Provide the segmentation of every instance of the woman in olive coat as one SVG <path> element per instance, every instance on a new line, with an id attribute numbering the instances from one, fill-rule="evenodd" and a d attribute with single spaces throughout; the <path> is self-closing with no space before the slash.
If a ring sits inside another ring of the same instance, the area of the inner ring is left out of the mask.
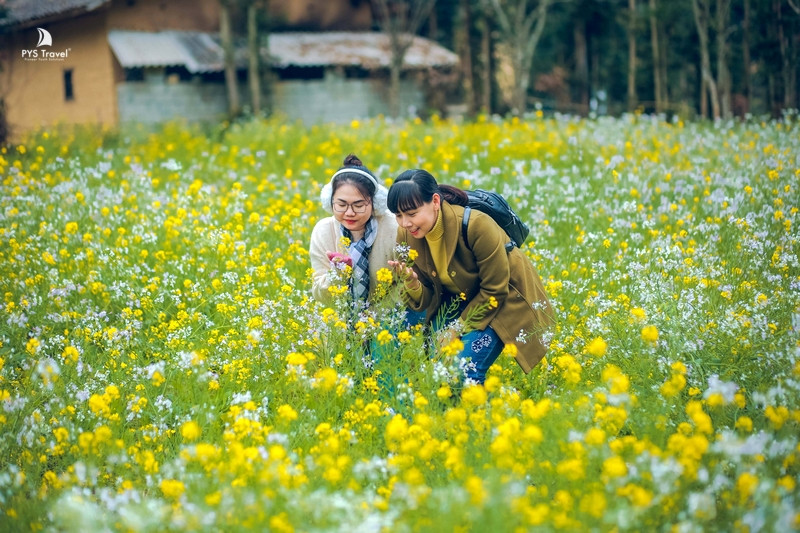
<path id="1" fill-rule="evenodd" d="M 438 184 L 433 176 L 423 169 L 407 170 L 397 177 L 389 191 L 387 205 L 398 221 L 397 242 L 408 246 L 417 253 L 411 268 L 397 261 L 391 263 L 405 280 L 404 300 L 411 310 L 425 313 L 425 321 L 436 329 L 449 321 L 450 337 L 459 336 L 464 346 L 460 356 L 465 362 L 465 377 L 480 383 L 484 381 L 488 370 L 506 345 L 514 345 L 512 352 L 523 371 L 528 373 L 544 355 L 547 349 L 542 339 L 543 332 L 552 322 L 552 311 L 539 276 L 530 260 L 516 247 L 506 247 L 509 236 L 489 215 L 473 209 L 469 220 L 467 234 L 468 244 L 463 241 L 461 225 L 468 199 L 465 192 L 454 187 Z M 454 310 L 454 315 L 436 320 L 440 310 Z"/>

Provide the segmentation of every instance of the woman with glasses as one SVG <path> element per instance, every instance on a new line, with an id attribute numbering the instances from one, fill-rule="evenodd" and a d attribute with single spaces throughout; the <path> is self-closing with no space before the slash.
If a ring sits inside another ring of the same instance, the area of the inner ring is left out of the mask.
<path id="1" fill-rule="evenodd" d="M 318 221 L 312 232 L 310 247 L 310 258 L 313 271 L 313 282 L 312 293 L 315 299 L 327 303 L 333 301 L 333 296 L 328 289 L 339 276 L 339 272 L 344 265 L 352 267 L 349 288 L 354 301 L 363 307 L 376 287 L 378 270 L 387 267 L 387 263 L 393 256 L 397 226 L 395 219 L 386 209 L 387 190 L 367 167 L 354 155 L 350 154 L 345 159 L 342 166 L 321 190 L 322 207 L 334 215 Z"/>

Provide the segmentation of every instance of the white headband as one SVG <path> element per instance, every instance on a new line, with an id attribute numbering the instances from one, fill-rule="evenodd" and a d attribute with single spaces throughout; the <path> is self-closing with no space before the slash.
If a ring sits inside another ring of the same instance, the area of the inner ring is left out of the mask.
<path id="1" fill-rule="evenodd" d="M 371 174 L 360 169 L 354 168 L 342 168 L 335 173 L 331 178 L 331 182 L 339 175 L 345 173 L 354 173 L 362 175 L 366 177 L 372 181 L 376 186 L 380 186 L 379 185 L 376 178 Z"/>
<path id="2" fill-rule="evenodd" d="M 367 172 L 357 168 L 345 167 L 334 173 L 329 182 L 322 188 L 320 196 L 323 208 L 327 211 L 332 213 L 332 185 L 333 181 L 338 175 L 348 173 L 355 173 L 366 177 L 377 186 L 372 200 L 374 216 L 383 216 L 388 213 L 387 204 L 388 191 L 385 186 L 381 185 L 374 176 Z"/>

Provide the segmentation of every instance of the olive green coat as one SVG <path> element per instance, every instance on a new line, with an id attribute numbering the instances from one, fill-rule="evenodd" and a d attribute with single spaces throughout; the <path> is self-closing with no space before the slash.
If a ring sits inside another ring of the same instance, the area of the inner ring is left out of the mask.
<path id="1" fill-rule="evenodd" d="M 464 208 L 443 201 L 441 205 L 444 228 L 444 244 L 448 261 L 448 273 L 453 283 L 466 295 L 467 305 L 460 317 L 473 329 L 483 330 L 490 325 L 505 345 L 514 344 L 517 348 L 516 360 L 526 374 L 543 358 L 547 348 L 542 342 L 542 333 L 553 321 L 553 314 L 539 275 L 529 258 L 517 247 L 507 253 L 505 246 L 509 239 L 504 230 L 498 226 L 490 216 L 473 209 L 470 216 L 468 234 L 471 250 L 464 243 L 461 230 Z M 411 237 L 404 228 L 399 227 L 397 241 L 408 244 L 418 255 L 413 266 L 422 284 L 423 292 L 419 302 L 405 301 L 415 311 L 426 311 L 427 322 L 432 321 L 441 304 L 445 292 L 435 268 L 427 241 Z M 468 320 L 475 310 L 485 308 L 485 312 Z M 494 309 L 489 306 L 490 297 L 494 297 L 498 304 Z"/>

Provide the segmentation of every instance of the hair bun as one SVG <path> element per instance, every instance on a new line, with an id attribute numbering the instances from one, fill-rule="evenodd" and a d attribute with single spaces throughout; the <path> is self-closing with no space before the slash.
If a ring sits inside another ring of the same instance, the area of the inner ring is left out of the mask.
<path id="1" fill-rule="evenodd" d="M 355 166 L 364 167 L 364 165 L 360 159 L 356 155 L 351 153 L 345 158 L 343 162 L 343 166 Z"/>

